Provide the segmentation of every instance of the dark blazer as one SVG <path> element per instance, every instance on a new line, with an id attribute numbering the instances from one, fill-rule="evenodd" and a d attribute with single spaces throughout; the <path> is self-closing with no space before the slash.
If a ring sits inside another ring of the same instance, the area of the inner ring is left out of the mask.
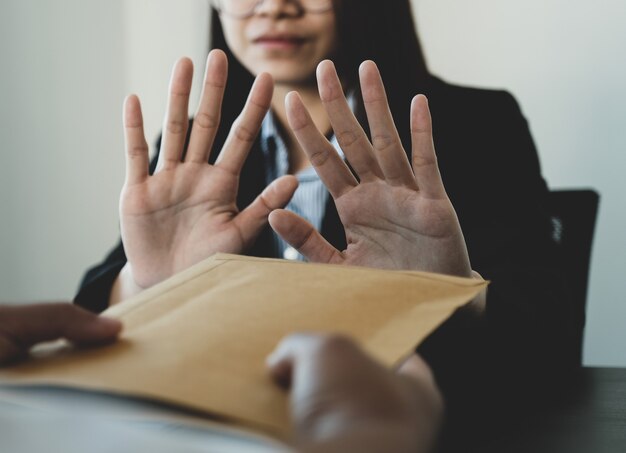
<path id="1" fill-rule="evenodd" d="M 453 393 L 461 372 L 464 382 L 472 382 L 469 370 L 498 366 L 490 375 L 506 380 L 505 370 L 518 370 L 521 363 L 532 374 L 543 375 L 547 370 L 578 362 L 573 337 L 580 326 L 575 326 L 553 241 L 551 222 L 546 209 L 548 189 L 542 177 L 537 153 L 527 124 L 514 98 L 508 92 L 474 89 L 450 85 L 433 77 L 423 88 L 430 101 L 438 161 L 445 186 L 458 215 L 466 240 L 473 268 L 491 282 L 488 293 L 486 316 L 479 321 L 464 312 L 458 313 L 420 347 L 420 352 L 433 367 L 444 392 Z M 103 262 L 88 270 L 74 302 L 95 312 L 106 309 L 112 282 L 127 260 L 120 242 Z M 245 208 L 265 187 L 264 162 L 257 140 L 242 172 L 238 205 Z M 321 233 L 340 250 L 345 246 L 345 235 L 333 202 L 329 199 Z M 272 256 L 269 227 L 262 233 L 248 254 L 265 257 Z M 484 375 L 476 380 L 484 383 Z M 223 135 L 215 143 L 223 142 Z"/>

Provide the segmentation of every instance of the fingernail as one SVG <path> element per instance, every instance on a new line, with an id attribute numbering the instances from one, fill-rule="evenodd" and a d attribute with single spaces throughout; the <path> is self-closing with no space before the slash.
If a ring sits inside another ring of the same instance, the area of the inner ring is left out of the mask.
<path id="1" fill-rule="evenodd" d="M 123 328 L 123 324 L 119 319 L 109 318 L 105 316 L 98 317 L 98 322 L 102 328 L 112 335 L 119 334 Z"/>

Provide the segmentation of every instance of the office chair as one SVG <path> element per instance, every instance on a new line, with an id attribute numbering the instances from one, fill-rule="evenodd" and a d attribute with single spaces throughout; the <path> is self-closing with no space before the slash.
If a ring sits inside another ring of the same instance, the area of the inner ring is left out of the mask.
<path id="1" fill-rule="evenodd" d="M 579 363 L 582 359 L 583 331 L 584 327 L 591 252 L 600 196 L 594 189 L 578 189 L 576 190 L 559 190 L 551 191 L 549 195 L 549 209 L 553 226 L 553 238 L 558 245 L 563 262 L 566 280 L 570 289 L 570 295 L 571 301 L 575 306 L 576 323 L 579 327 L 579 333 L 576 339 Z"/>

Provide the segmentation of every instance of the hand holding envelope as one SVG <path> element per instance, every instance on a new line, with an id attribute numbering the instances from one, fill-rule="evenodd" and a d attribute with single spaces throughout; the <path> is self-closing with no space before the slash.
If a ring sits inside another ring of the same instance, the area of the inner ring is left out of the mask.
<path id="1" fill-rule="evenodd" d="M 368 452 L 392 451 L 397 452 L 431 452 L 443 414 L 443 400 L 428 365 L 415 354 L 396 371 L 386 369 L 366 355 L 349 339 L 335 335 L 295 334 L 283 339 L 268 361 L 272 374 L 280 382 L 290 381 L 290 409 L 294 430 L 293 437 L 298 451 L 304 453 L 322 452 L 326 453 L 351 451 Z"/>

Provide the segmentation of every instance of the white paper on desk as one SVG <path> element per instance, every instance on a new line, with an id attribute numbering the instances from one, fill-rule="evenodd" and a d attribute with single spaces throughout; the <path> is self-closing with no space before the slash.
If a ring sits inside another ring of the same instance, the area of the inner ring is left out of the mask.
<path id="1" fill-rule="evenodd" d="M 3 452 L 90 453 L 132 452 L 169 453 L 179 452 L 262 453 L 278 453 L 290 451 L 287 447 L 267 438 L 178 412 L 170 408 L 131 399 L 77 390 L 45 387 L 37 388 L 16 386 L 9 388 L 0 386 L 0 438 Z"/>

